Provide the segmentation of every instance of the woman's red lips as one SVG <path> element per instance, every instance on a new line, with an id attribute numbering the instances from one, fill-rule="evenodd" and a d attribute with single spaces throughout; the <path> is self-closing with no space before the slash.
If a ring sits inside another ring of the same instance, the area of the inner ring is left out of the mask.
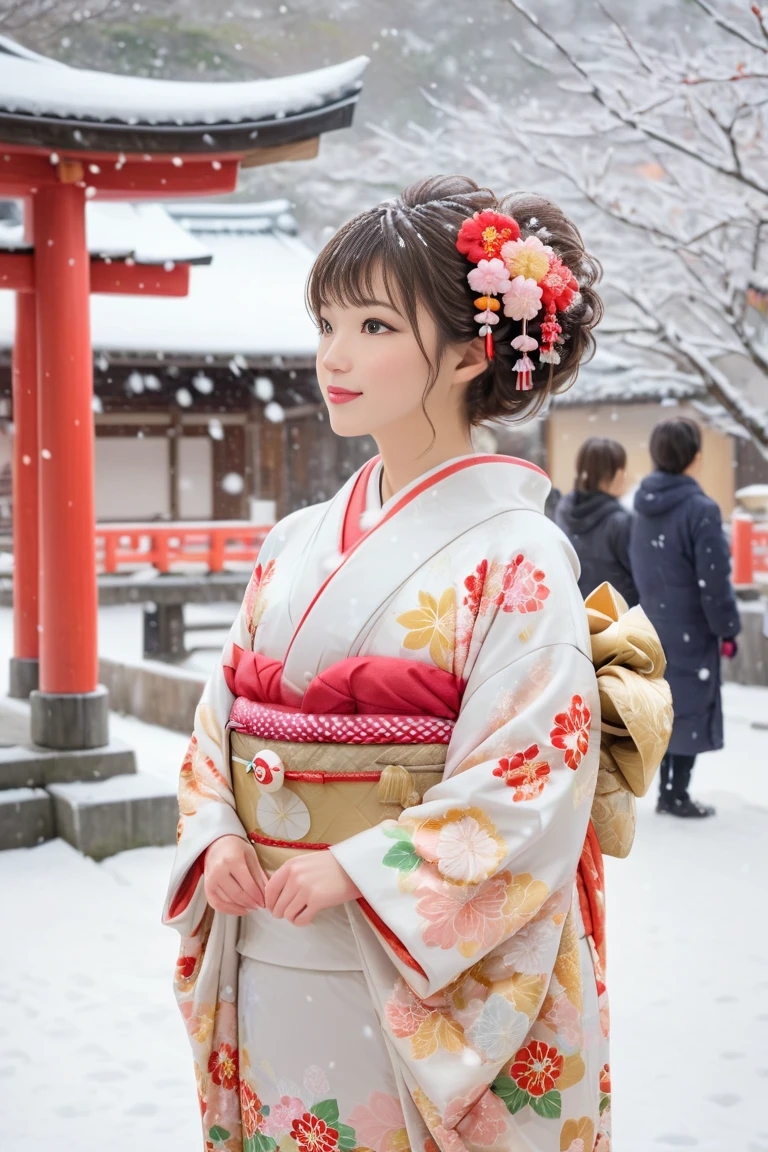
<path id="1" fill-rule="evenodd" d="M 361 392 L 344 389 L 331 385 L 328 389 L 328 397 L 330 403 L 339 404 L 350 402 L 362 394 Z"/>

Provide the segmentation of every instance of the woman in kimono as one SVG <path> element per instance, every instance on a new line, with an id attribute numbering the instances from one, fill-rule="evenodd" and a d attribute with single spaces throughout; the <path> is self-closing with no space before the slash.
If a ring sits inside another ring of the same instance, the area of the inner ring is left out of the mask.
<path id="1" fill-rule="evenodd" d="M 574 226 L 555 205 L 537 196 L 496 197 L 464 177 L 434 177 L 348 222 L 322 251 L 309 278 L 308 301 L 320 331 L 316 373 L 336 434 L 373 436 L 380 452 L 331 501 L 292 513 L 270 530 L 218 668 L 205 688 L 181 776 L 179 842 L 163 919 L 183 936 L 175 986 L 192 1044 L 207 1149 L 253 1152 L 461 1151 L 608 1152 L 610 1104 L 599 854 L 589 822 L 600 744 L 599 700 L 575 552 L 542 510 L 551 484 L 540 468 L 523 460 L 473 453 L 470 429 L 483 420 L 527 417 L 574 379 L 602 309 L 593 286 L 599 273 Z"/>

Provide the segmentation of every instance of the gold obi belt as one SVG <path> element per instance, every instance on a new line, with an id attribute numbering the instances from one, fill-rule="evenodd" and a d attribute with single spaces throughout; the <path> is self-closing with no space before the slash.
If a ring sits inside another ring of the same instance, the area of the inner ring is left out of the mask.
<path id="1" fill-rule="evenodd" d="M 303 852 L 327 848 L 388 819 L 397 819 L 404 808 L 420 803 L 425 792 L 442 780 L 452 721 L 428 716 L 315 715 L 263 705 L 241 697 L 236 700 L 229 720 L 231 768 L 237 812 L 265 871 L 272 872 L 288 859 Z"/>

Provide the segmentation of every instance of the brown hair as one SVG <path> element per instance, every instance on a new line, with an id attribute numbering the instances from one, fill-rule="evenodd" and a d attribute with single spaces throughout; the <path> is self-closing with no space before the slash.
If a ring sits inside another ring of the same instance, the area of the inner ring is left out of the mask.
<path id="1" fill-rule="evenodd" d="M 626 468 L 627 459 L 624 447 L 618 442 L 607 438 L 591 437 L 582 444 L 576 457 L 576 475 L 575 486 L 577 490 L 584 492 L 598 492 L 603 482 L 610 482 L 619 470 Z"/>
<path id="2" fill-rule="evenodd" d="M 660 471 L 673 474 L 682 474 L 701 449 L 702 439 L 700 427 L 694 420 L 684 417 L 680 417 L 657 424 L 652 431 L 649 448 L 654 465 Z"/>
<path id="3" fill-rule="evenodd" d="M 594 288 L 601 271 L 599 263 L 587 253 L 577 228 L 555 204 L 540 195 L 518 192 L 499 199 L 490 191 L 461 176 L 435 176 L 409 186 L 399 197 L 362 213 L 343 226 L 322 249 L 311 271 L 307 287 L 307 307 L 318 320 L 323 306 L 331 302 L 363 307 L 372 302 L 374 277 L 380 270 L 390 299 L 403 311 L 429 367 L 423 400 L 435 382 L 447 344 L 469 342 L 478 335 L 473 292 L 466 279 L 471 264 L 454 246 L 463 220 L 488 208 L 515 217 L 523 236 L 538 235 L 570 267 L 579 284 L 579 292 L 569 311 L 557 315 L 562 328 L 559 365 L 536 364 L 531 392 L 517 391 L 513 365 L 519 355 L 510 345 L 523 326 L 503 316 L 494 328 L 494 358 L 468 385 L 466 396 L 467 414 L 472 426 L 488 419 L 529 417 L 540 409 L 550 394 L 564 391 L 576 378 L 580 364 L 594 353 L 592 329 L 602 317 L 602 303 Z M 419 302 L 429 310 L 437 327 L 437 348 L 433 364 L 424 346 L 416 318 Z M 539 338 L 541 313 L 527 328 L 534 337 Z"/>

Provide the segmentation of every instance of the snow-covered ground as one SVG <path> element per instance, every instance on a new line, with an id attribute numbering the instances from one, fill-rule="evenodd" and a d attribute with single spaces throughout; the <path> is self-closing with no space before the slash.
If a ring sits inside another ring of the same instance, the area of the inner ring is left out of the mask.
<path id="1" fill-rule="evenodd" d="M 702 758 L 695 774 L 695 794 L 718 805 L 717 819 L 694 824 L 654 815 L 652 795 L 640 802 L 637 842 L 628 861 L 608 861 L 609 983 L 612 999 L 615 1148 L 620 1152 L 649 1152 L 692 1148 L 700 1152 L 768 1152 L 768 1126 L 763 1099 L 768 1090 L 768 949 L 765 912 L 768 883 L 768 730 L 751 727 L 753 722 L 768 724 L 768 690 L 729 686 L 725 689 L 727 749 Z M 36 848 L 0 854 L 0 1147 L 24 1152 L 104 1152 L 193 1152 L 201 1146 L 191 1062 L 169 984 L 177 950 L 175 935 L 158 921 L 173 849 L 140 849 L 95 865 L 58 840 Z M 174 779 L 187 737 L 114 715 L 112 733 L 135 744 L 141 770 Z M 136 642 L 127 614 L 109 624 L 114 639 Z M 7 652 L 0 650 L 0 674 L 4 675 Z"/>

